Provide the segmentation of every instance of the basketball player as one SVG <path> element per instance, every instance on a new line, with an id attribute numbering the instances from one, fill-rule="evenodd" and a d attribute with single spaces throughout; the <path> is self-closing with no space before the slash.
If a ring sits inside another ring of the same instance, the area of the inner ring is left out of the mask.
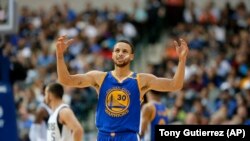
<path id="1" fill-rule="evenodd" d="M 45 94 L 45 101 L 51 108 L 53 112 L 50 116 L 48 122 L 47 137 L 47 141 L 82 141 L 83 134 L 83 130 L 80 123 L 79 122 L 72 111 L 67 104 L 64 104 L 62 100 L 63 94 L 64 93 L 63 86 L 58 83 L 51 83 L 46 87 Z"/>
<path id="2" fill-rule="evenodd" d="M 38 106 L 38 108 L 35 117 L 34 123 L 32 124 L 30 129 L 29 134 L 30 141 L 46 141 L 47 137 L 47 123 L 49 116 L 52 112 L 52 111 L 48 106 L 48 105 L 43 102 Z M 44 85 L 42 89 L 42 93 L 44 97 L 45 94 L 45 90 L 46 86 Z"/>
<path id="3" fill-rule="evenodd" d="M 112 57 L 115 65 L 114 70 L 109 72 L 91 71 L 84 74 L 80 74 L 70 75 L 64 60 L 64 53 L 66 49 L 73 41 L 74 39 L 66 40 L 66 35 L 58 38 L 56 45 L 57 67 L 58 78 L 59 82 L 67 86 L 82 88 L 91 86 L 95 89 L 98 95 L 98 102 L 96 112 L 96 125 L 98 129 L 97 141 L 104 141 L 110 140 L 115 141 L 135 141 L 139 140 L 140 110 L 141 102 L 145 93 L 150 90 L 163 91 L 176 91 L 181 89 L 183 85 L 185 70 L 185 65 L 188 52 L 188 46 L 184 40 L 180 39 L 181 44 L 179 45 L 175 40 L 174 45 L 179 56 L 179 60 L 178 67 L 174 76 L 173 79 L 161 78 L 155 76 L 151 74 L 141 73 L 135 73 L 130 70 L 130 63 L 134 58 L 134 46 L 126 40 L 121 40 L 116 43 L 113 50 Z"/>
<path id="4" fill-rule="evenodd" d="M 164 125 L 168 124 L 167 109 L 165 105 L 161 102 L 161 95 L 163 95 L 159 92 L 151 90 L 150 93 L 147 94 L 148 102 L 142 107 L 141 120 L 141 132 L 140 134 L 143 139 L 143 141 L 155 141 L 155 125 Z"/>

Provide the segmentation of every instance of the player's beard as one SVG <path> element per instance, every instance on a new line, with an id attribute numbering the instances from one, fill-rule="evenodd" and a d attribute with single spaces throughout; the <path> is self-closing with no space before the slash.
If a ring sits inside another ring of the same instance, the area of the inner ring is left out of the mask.
<path id="1" fill-rule="evenodd" d="M 116 66 L 121 68 L 126 66 L 130 63 L 130 59 L 126 59 L 122 62 L 124 63 L 118 63 L 118 61 L 114 61 L 113 59 L 113 61 L 115 65 Z"/>

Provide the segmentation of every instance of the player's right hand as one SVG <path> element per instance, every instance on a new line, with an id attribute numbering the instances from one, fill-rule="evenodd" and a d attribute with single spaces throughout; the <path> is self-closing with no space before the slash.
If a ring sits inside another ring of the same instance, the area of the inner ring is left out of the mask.
<path id="1" fill-rule="evenodd" d="M 73 43 L 74 39 L 72 39 L 66 40 L 66 35 L 62 36 L 60 36 L 57 40 L 56 44 L 56 48 L 57 54 L 62 55 L 67 48 Z"/>

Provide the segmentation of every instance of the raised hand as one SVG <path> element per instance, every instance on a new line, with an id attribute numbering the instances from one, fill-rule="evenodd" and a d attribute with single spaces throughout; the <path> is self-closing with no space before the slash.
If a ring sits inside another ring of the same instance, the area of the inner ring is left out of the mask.
<path id="1" fill-rule="evenodd" d="M 189 49 L 187 44 L 183 39 L 179 39 L 180 43 L 180 46 L 177 41 L 174 41 L 174 45 L 176 49 L 176 51 L 179 57 L 179 60 L 186 60 L 187 54 L 188 56 Z"/>
<path id="2" fill-rule="evenodd" d="M 67 48 L 73 43 L 74 39 L 72 39 L 66 40 L 66 36 L 61 36 L 57 39 L 56 46 L 56 50 L 58 55 L 62 55 Z"/>

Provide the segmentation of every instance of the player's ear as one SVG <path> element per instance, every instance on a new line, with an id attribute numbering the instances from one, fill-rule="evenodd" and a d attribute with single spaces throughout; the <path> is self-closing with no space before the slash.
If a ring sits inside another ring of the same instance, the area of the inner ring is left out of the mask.
<path id="1" fill-rule="evenodd" d="M 47 95 L 47 99 L 50 99 L 50 95 L 48 93 Z"/>
<path id="2" fill-rule="evenodd" d="M 48 93 L 48 99 L 53 99 L 53 95 L 50 93 Z"/>

